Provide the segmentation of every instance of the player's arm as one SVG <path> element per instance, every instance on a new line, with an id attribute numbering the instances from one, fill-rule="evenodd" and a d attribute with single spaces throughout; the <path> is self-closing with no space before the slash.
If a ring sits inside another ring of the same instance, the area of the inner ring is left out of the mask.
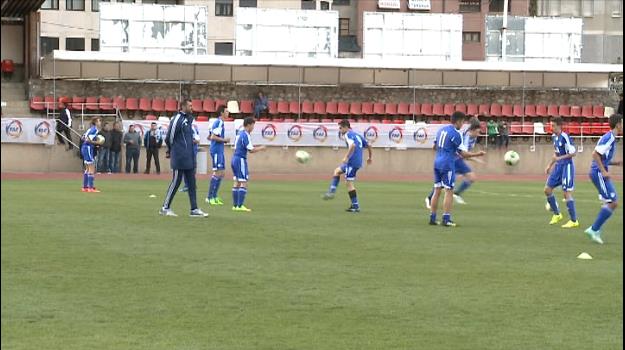
<path id="1" fill-rule="evenodd" d="M 368 154 L 367 164 L 371 164 L 372 162 L 372 148 L 370 144 L 367 144 L 367 148 Z"/>
<path id="2" fill-rule="evenodd" d="M 342 161 L 342 163 L 347 163 L 349 159 L 353 154 L 355 150 L 356 146 L 352 141 L 349 146 L 348 151 L 344 157 Z"/>
<path id="3" fill-rule="evenodd" d="M 576 156 L 577 151 L 575 147 L 570 141 L 567 137 L 566 140 L 566 150 L 568 152 L 564 155 L 560 156 L 558 156 L 554 154 L 553 161 L 554 163 L 558 161 L 563 160 L 570 159 Z"/>
<path id="4" fill-rule="evenodd" d="M 468 159 L 478 157 L 484 156 L 486 153 L 485 151 L 469 152 L 470 151 L 460 150 L 459 153 L 464 159 Z"/>
<path id="5" fill-rule="evenodd" d="M 245 142 L 248 144 L 244 147 L 246 147 L 249 153 L 255 153 L 266 150 L 266 146 L 262 145 L 258 146 L 254 146 L 248 138 Z"/>
<path id="6" fill-rule="evenodd" d="M 605 167 L 602 160 L 602 154 L 596 150 L 594 151 L 593 152 L 592 157 L 595 162 L 599 168 L 604 178 L 608 178 L 611 176 L 610 175 L 608 171 Z"/>
<path id="7" fill-rule="evenodd" d="M 223 126 L 218 126 L 213 128 L 212 128 L 208 138 L 210 141 L 214 141 L 222 143 L 226 143 L 230 142 L 230 138 L 223 137 L 217 136 L 221 133 Z"/>

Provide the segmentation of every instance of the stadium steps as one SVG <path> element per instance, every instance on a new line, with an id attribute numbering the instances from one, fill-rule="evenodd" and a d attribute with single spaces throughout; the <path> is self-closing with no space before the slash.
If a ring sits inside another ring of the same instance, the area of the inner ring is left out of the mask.
<path id="1" fill-rule="evenodd" d="M 2 112 L 2 117 L 37 117 L 40 115 L 31 113 L 28 99 L 26 93 L 26 87 L 25 83 L 9 82 L 1 82 L 1 99 L 3 103 Z"/>

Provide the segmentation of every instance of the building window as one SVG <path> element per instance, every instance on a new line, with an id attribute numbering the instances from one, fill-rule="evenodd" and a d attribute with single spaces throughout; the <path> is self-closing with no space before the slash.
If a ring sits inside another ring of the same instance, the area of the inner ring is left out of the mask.
<path id="1" fill-rule="evenodd" d="M 85 39 L 83 38 L 66 38 L 66 50 L 69 51 L 85 51 Z"/>
<path id="2" fill-rule="evenodd" d="M 225 55 L 232 56 L 233 54 L 233 43 L 231 42 L 219 42 L 215 43 L 215 55 Z"/>
<path id="3" fill-rule="evenodd" d="M 320 4 L 320 9 L 323 10 L 329 10 L 330 8 L 330 3 L 327 1 L 321 1 Z"/>
<path id="4" fill-rule="evenodd" d="M 339 21 L 339 35 L 342 36 L 347 36 L 351 33 L 349 33 L 349 29 L 350 19 L 348 18 L 340 18 Z"/>
<path id="5" fill-rule="evenodd" d="M 100 42 L 98 38 L 92 38 L 91 41 L 91 51 L 100 51 Z"/>
<path id="6" fill-rule="evenodd" d="M 41 9 L 46 10 L 58 10 L 59 8 L 59 0 L 47 0 L 42 4 Z"/>
<path id="7" fill-rule="evenodd" d="M 314 0 L 301 0 L 301 9 L 306 10 L 316 10 L 316 1 Z"/>
<path id="8" fill-rule="evenodd" d="M 239 7 L 243 7 L 256 8 L 257 6 L 257 0 L 240 0 L 239 3 Z"/>
<path id="9" fill-rule="evenodd" d="M 85 9 L 85 0 L 66 0 L 66 10 L 75 11 L 84 11 Z"/>
<path id="10" fill-rule="evenodd" d="M 110 0 L 91 0 L 91 11 L 94 12 L 98 12 L 99 10 L 99 3 L 102 2 L 110 2 Z"/>
<path id="11" fill-rule="evenodd" d="M 233 0 L 215 0 L 215 15 L 218 16 L 225 16 L 232 17 L 233 15 Z"/>
<path id="12" fill-rule="evenodd" d="M 334 0 L 333 2 L 333 6 L 349 6 L 350 4 L 350 0 Z"/>
<path id="13" fill-rule="evenodd" d="M 594 15 L 594 0 L 582 0 L 582 15 L 585 17 L 593 17 Z"/>
<path id="14" fill-rule="evenodd" d="M 176 0 L 142 0 L 142 4 L 152 4 L 171 5 L 178 5 L 180 1 Z"/>
<path id="15" fill-rule="evenodd" d="M 503 12 L 504 6 L 504 0 L 490 0 L 489 7 L 489 12 Z M 509 0 L 508 8 L 508 12 L 511 12 L 511 7 L 510 3 L 511 3 Z"/>
<path id="16" fill-rule="evenodd" d="M 479 32 L 463 32 L 463 42 L 466 43 L 480 43 L 481 39 L 481 33 Z"/>
<path id="17" fill-rule="evenodd" d="M 59 38 L 55 37 L 42 37 L 44 36 L 40 37 L 40 55 L 43 56 L 47 55 L 53 52 L 53 50 L 58 50 L 59 48 Z"/>
<path id="18" fill-rule="evenodd" d="M 459 12 L 481 12 L 481 0 L 460 0 L 459 3 Z"/>

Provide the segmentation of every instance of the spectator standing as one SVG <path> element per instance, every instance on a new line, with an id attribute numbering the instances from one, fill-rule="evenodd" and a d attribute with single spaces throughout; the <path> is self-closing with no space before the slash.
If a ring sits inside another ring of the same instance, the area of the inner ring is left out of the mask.
<path id="1" fill-rule="evenodd" d="M 151 160 L 153 157 L 157 174 L 160 174 L 160 167 L 159 150 L 162 145 L 162 138 L 161 131 L 157 129 L 157 123 L 152 121 L 149 132 L 145 133 L 143 143 L 146 149 L 146 165 L 145 174 L 149 174 L 151 166 Z"/>
<path id="2" fill-rule="evenodd" d="M 123 141 L 126 146 L 126 159 L 125 172 L 130 174 L 131 166 L 131 162 L 133 162 L 133 168 L 132 166 L 133 173 L 138 173 L 138 163 L 140 152 L 141 142 L 141 138 L 140 134 L 136 131 L 134 125 L 130 125 L 127 133 L 123 136 Z"/>
<path id="3" fill-rule="evenodd" d="M 111 127 L 109 123 L 105 123 L 102 130 L 98 133 L 105 138 L 104 144 L 100 145 L 98 155 L 98 161 L 97 172 L 100 173 L 105 172 L 112 173 L 111 169 L 109 165 L 110 161 L 111 137 Z"/>
<path id="4" fill-rule="evenodd" d="M 487 128 L 488 142 L 495 146 L 497 146 L 497 138 L 499 133 L 498 130 L 498 126 L 497 124 L 493 119 L 489 120 L 487 124 Z"/>
<path id="5" fill-rule="evenodd" d="M 498 126 L 499 138 L 499 147 L 505 147 L 507 150 L 509 143 L 509 128 L 507 122 L 502 120 L 503 121 L 500 121 Z"/>
<path id="6" fill-rule="evenodd" d="M 268 101 L 267 97 L 265 97 L 262 91 L 259 91 L 256 98 L 254 102 L 254 115 L 257 119 L 259 117 L 261 113 L 266 113 L 268 110 Z"/>
<path id="7" fill-rule="evenodd" d="M 65 140 L 61 134 L 63 134 L 68 141 L 68 146 L 67 150 L 71 150 L 73 149 L 71 133 L 72 119 L 71 114 L 64 100 L 60 100 L 60 113 L 56 123 L 57 137 L 60 144 L 65 145 Z"/>
<path id="8" fill-rule="evenodd" d="M 620 99 L 617 111 L 617 114 L 622 115 L 623 115 L 623 107 L 624 109 L 623 100 L 623 92 L 621 92 L 619 96 L 620 96 Z"/>
<path id="9" fill-rule="evenodd" d="M 123 133 L 120 122 L 115 122 L 113 125 L 113 129 L 111 132 L 110 137 L 111 141 L 109 157 L 109 163 L 108 167 L 109 171 L 115 173 L 119 173 L 120 169 L 120 156 Z"/>

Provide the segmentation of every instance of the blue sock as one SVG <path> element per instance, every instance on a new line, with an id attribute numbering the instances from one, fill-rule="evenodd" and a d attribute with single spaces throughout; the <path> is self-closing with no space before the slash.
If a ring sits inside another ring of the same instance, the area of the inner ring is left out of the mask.
<path id="1" fill-rule="evenodd" d="M 473 182 L 471 181 L 464 180 L 461 184 L 461 185 L 457 190 L 455 193 L 456 195 L 460 195 L 465 191 L 471 186 Z"/>
<path id="2" fill-rule="evenodd" d="M 600 231 L 603 225 L 611 216 L 614 210 L 609 207 L 610 206 L 604 205 L 598 214 L 598 215 L 595 221 L 592 226 L 592 230 L 595 231 Z"/>
<path id="3" fill-rule="evenodd" d="M 239 205 L 239 192 L 238 187 L 233 187 L 232 190 L 233 201 L 233 205 L 234 207 L 238 207 Z"/>
<path id="4" fill-rule="evenodd" d="M 569 214 L 570 220 L 575 221 L 577 221 L 577 216 L 576 211 L 575 202 L 573 198 L 569 198 L 571 199 L 566 202 Z"/>
<path id="5" fill-rule="evenodd" d="M 239 206 L 243 206 L 244 204 L 245 198 L 247 193 L 247 189 L 244 187 L 240 187 L 239 190 L 239 195 L 238 193 L 239 199 Z"/>
<path id="6" fill-rule="evenodd" d="M 338 176 L 334 176 L 332 179 L 331 184 L 328 191 L 330 193 L 335 193 L 340 180 L 340 177 Z"/>
<path id="7" fill-rule="evenodd" d="M 451 214 L 449 213 L 444 213 L 442 217 L 443 223 L 446 223 L 451 221 Z"/>
<path id="8" fill-rule="evenodd" d="M 212 175 L 211 180 L 209 186 L 208 195 L 207 193 L 207 198 L 212 199 L 216 196 L 214 195 L 215 191 L 215 187 L 216 177 Z"/>
<path id="9" fill-rule="evenodd" d="M 560 213 L 556 200 L 555 196 L 552 194 L 548 196 L 547 195 L 547 200 L 550 206 L 552 211 L 555 215 L 559 215 Z"/>
<path id="10" fill-rule="evenodd" d="M 217 177 L 215 182 L 215 186 L 213 194 L 213 198 L 217 198 L 218 197 L 218 193 L 222 179 L 224 179 L 221 177 Z"/>
<path id="11" fill-rule="evenodd" d="M 89 174 L 88 177 L 88 187 L 90 188 L 94 188 L 94 178 L 95 178 L 93 174 Z"/>
<path id="12" fill-rule="evenodd" d="M 436 218 L 437 214 L 433 212 L 430 215 L 430 222 L 435 222 L 436 220 Z"/>
<path id="13" fill-rule="evenodd" d="M 83 177 L 83 188 L 88 188 L 89 184 L 89 177 L 88 173 L 84 172 Z"/>
<path id="14" fill-rule="evenodd" d="M 434 188 L 433 188 L 427 198 L 431 201 L 434 194 Z"/>
<path id="15" fill-rule="evenodd" d="M 357 198 L 357 194 L 356 190 L 352 190 L 354 191 L 349 191 L 349 194 L 348 192 L 350 199 L 352 208 L 354 208 L 358 209 L 359 207 L 358 199 Z"/>

